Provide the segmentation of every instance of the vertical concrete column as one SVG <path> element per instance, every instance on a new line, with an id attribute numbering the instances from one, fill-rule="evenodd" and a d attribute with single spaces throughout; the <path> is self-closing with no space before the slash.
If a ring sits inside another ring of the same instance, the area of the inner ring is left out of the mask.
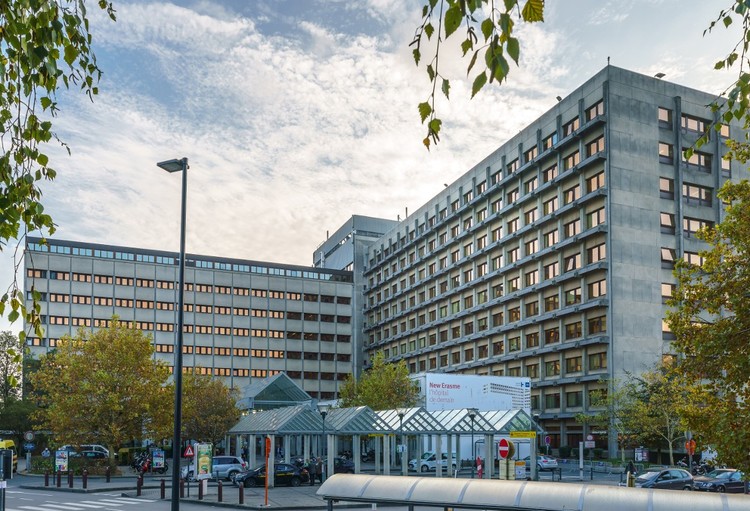
<path id="1" fill-rule="evenodd" d="M 309 462 L 311 455 L 311 451 L 310 447 L 311 435 L 308 434 L 303 436 L 303 457 L 305 462 Z"/>
<path id="2" fill-rule="evenodd" d="M 355 467 L 355 473 L 361 473 L 361 437 L 358 433 L 352 436 L 352 452 L 353 460 Z"/>
<path id="3" fill-rule="evenodd" d="M 488 479 L 492 479 L 494 472 L 494 444 L 492 435 L 484 435 L 484 447 L 485 445 L 484 454 L 484 478 Z"/>
<path id="4" fill-rule="evenodd" d="M 336 455 L 335 449 L 336 445 L 336 435 L 327 433 L 327 453 L 328 455 L 326 461 L 325 474 L 325 478 L 329 477 L 334 474 L 334 458 Z"/>
<path id="5" fill-rule="evenodd" d="M 386 434 L 382 437 L 383 441 L 383 475 L 390 475 L 390 461 L 391 455 L 390 438 L 390 434 Z"/>
<path id="6" fill-rule="evenodd" d="M 384 438 L 383 436 L 379 437 L 376 436 L 374 440 L 375 462 L 375 474 L 382 474 L 381 467 L 381 458 L 384 459 L 384 456 L 381 456 L 381 453 L 383 453 L 383 446 L 384 442 L 381 440 Z"/>
<path id="7" fill-rule="evenodd" d="M 447 463 L 446 472 L 448 477 L 453 477 L 454 474 L 453 469 L 454 462 L 458 468 L 458 464 L 459 465 L 453 454 L 457 450 L 453 448 L 453 435 L 447 433 Z"/>
<path id="8" fill-rule="evenodd" d="M 235 455 L 237 456 L 241 456 L 242 454 L 242 435 L 235 435 Z"/>
<path id="9" fill-rule="evenodd" d="M 435 435 L 435 450 L 436 460 L 442 459 L 443 446 L 442 443 L 442 435 Z M 450 456 L 447 461 L 447 474 L 450 478 L 451 462 Z M 443 470 L 436 470 L 436 477 L 440 478 L 443 477 Z M 416 470 L 420 470 L 419 465 Z M 450 453 L 450 449 L 448 452 Z"/>
<path id="10" fill-rule="evenodd" d="M 284 435 L 283 438 L 283 445 L 284 453 L 283 458 L 284 462 L 288 464 L 290 461 L 291 435 Z"/>

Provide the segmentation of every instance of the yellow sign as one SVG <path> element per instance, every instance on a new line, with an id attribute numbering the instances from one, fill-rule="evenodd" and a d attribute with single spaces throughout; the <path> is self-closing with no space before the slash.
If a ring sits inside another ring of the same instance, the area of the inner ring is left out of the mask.
<path id="1" fill-rule="evenodd" d="M 534 431 L 511 431 L 510 433 L 510 437 L 513 438 L 524 438 L 531 439 L 536 438 L 536 432 Z"/>

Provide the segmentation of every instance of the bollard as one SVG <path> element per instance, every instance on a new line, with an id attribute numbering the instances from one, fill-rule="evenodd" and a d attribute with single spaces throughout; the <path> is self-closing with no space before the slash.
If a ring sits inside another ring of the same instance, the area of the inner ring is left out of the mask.
<path id="1" fill-rule="evenodd" d="M 180 494 L 180 498 L 184 498 L 185 496 L 185 481 L 184 479 L 180 479 L 179 488 Z"/>
<path id="2" fill-rule="evenodd" d="M 49 486 L 49 470 L 47 469 L 45 469 L 44 482 L 44 486 L 47 487 Z"/>
<path id="3" fill-rule="evenodd" d="M 198 500 L 203 500 L 203 480 L 199 480 L 201 481 L 198 481 Z"/>
<path id="4" fill-rule="evenodd" d="M 242 505 L 244 504 L 244 482 L 240 482 L 238 486 L 239 492 L 239 504 Z"/>
<path id="5" fill-rule="evenodd" d="M 223 486 L 221 481 L 218 481 L 217 492 L 217 494 L 218 502 L 222 503 Z"/>
<path id="6" fill-rule="evenodd" d="M 164 479 L 161 480 L 160 489 L 160 497 L 163 501 L 165 498 L 165 496 L 166 484 Z"/>
<path id="7" fill-rule="evenodd" d="M 142 493 L 143 478 L 142 475 L 138 475 L 140 476 L 137 479 L 137 496 L 140 497 Z"/>
<path id="8" fill-rule="evenodd" d="M 73 488 L 74 487 L 73 480 L 73 474 L 72 470 L 69 470 L 68 473 L 68 486 L 69 488 Z"/>
<path id="9" fill-rule="evenodd" d="M 111 467 L 109 466 L 107 466 L 105 473 L 106 478 L 106 482 L 109 483 L 111 479 Z"/>
<path id="10" fill-rule="evenodd" d="M 57 472 L 56 487 L 59 488 L 61 487 L 61 475 L 62 473 L 59 469 Z"/>
<path id="11" fill-rule="evenodd" d="M 84 469 L 82 475 L 82 487 L 83 489 L 87 489 L 88 470 Z"/>

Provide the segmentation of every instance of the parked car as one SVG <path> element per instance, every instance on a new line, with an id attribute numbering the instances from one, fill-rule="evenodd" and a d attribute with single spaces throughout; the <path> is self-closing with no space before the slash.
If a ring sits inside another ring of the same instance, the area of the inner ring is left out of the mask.
<path id="1" fill-rule="evenodd" d="M 76 453 L 76 457 L 81 457 L 87 459 L 108 459 L 108 455 L 100 451 L 92 450 L 84 450 Z"/>
<path id="2" fill-rule="evenodd" d="M 355 467 L 354 462 L 347 458 L 343 457 L 333 457 L 334 471 L 335 474 L 342 473 L 348 473 L 353 474 L 355 471 Z"/>
<path id="3" fill-rule="evenodd" d="M 69 451 L 69 456 L 77 457 L 81 456 L 80 452 L 81 453 L 85 451 L 94 451 L 103 453 L 105 457 L 109 458 L 109 449 L 101 445 L 97 444 L 82 444 L 78 447 L 69 444 L 61 446 L 57 450 Z"/>
<path id="4" fill-rule="evenodd" d="M 414 471 L 418 470 L 421 472 L 435 471 L 438 464 L 440 465 L 442 470 L 446 469 L 448 461 L 448 453 L 441 453 L 441 461 L 436 464 L 436 453 L 429 451 L 423 454 L 419 460 L 415 459 L 410 460 L 408 464 L 410 470 Z M 456 454 L 452 453 L 452 467 L 455 471 L 457 461 Z"/>
<path id="5" fill-rule="evenodd" d="M 212 460 L 211 478 L 216 478 L 221 479 L 232 480 L 235 475 L 247 470 L 247 464 L 239 457 L 222 455 L 220 456 L 214 456 Z M 196 471 L 193 463 L 182 468 L 181 473 L 181 478 L 188 480 L 194 480 Z"/>
<path id="6" fill-rule="evenodd" d="M 559 465 L 556 458 L 550 456 L 544 455 L 537 455 L 536 459 L 537 469 L 539 471 L 550 470 L 557 469 Z M 524 458 L 526 470 L 530 470 L 531 462 L 530 455 Z"/>
<path id="7" fill-rule="evenodd" d="M 274 471 L 274 486 L 287 485 L 296 487 L 305 482 L 309 482 L 309 477 L 306 472 L 294 465 L 285 463 L 276 463 Z M 246 487 L 264 486 L 266 478 L 266 465 L 261 466 L 235 475 L 233 479 L 235 486 L 241 483 Z"/>
<path id="8" fill-rule="evenodd" d="M 712 478 L 707 476 L 695 478 L 694 486 L 695 490 L 724 493 L 745 493 L 745 482 L 743 479 L 743 473 L 737 470 L 729 469 L 718 469 L 710 474 L 722 470 Z"/>
<path id="9" fill-rule="evenodd" d="M 635 486 L 643 488 L 664 489 L 693 490 L 694 484 L 693 477 L 688 471 L 681 469 L 670 468 L 668 469 L 650 469 L 639 475 L 635 480 Z"/>

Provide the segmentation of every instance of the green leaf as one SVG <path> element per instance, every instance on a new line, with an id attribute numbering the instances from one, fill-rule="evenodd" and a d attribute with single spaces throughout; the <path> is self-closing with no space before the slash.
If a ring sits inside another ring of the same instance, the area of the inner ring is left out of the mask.
<path id="1" fill-rule="evenodd" d="M 438 135 L 441 129 L 442 121 L 439 119 L 435 118 L 429 122 L 428 126 L 430 133 L 433 137 L 435 140 L 439 139 Z"/>
<path id="2" fill-rule="evenodd" d="M 413 52 L 413 57 L 415 61 L 415 64 L 418 65 L 421 57 L 421 54 L 419 49 L 414 49 Z"/>
<path id="3" fill-rule="evenodd" d="M 67 64 L 72 67 L 75 61 L 79 54 L 79 50 L 72 44 L 70 44 L 65 46 L 64 51 L 64 59 Z"/>
<path id="4" fill-rule="evenodd" d="M 475 78 L 472 87 L 472 93 L 471 97 L 473 98 L 482 88 L 486 84 L 487 80 L 487 76 L 485 72 L 482 72 Z"/>
<path id="5" fill-rule="evenodd" d="M 447 79 L 443 79 L 441 88 L 443 93 L 444 93 L 445 97 L 449 99 L 449 95 L 450 87 L 449 81 Z"/>
<path id="6" fill-rule="evenodd" d="M 473 47 L 471 40 L 467 39 L 462 42 L 461 46 L 462 52 L 462 56 L 465 56 Z"/>
<path id="7" fill-rule="evenodd" d="M 435 77 L 435 73 L 432 65 L 431 64 L 427 66 L 427 72 L 429 76 L 430 80 L 430 82 L 434 81 Z"/>
<path id="8" fill-rule="evenodd" d="M 727 15 L 722 20 L 725 26 L 725 27 L 729 27 L 732 23 L 732 19 L 731 17 Z"/>
<path id="9" fill-rule="evenodd" d="M 514 61 L 518 66 L 518 62 L 520 50 L 518 39 L 510 37 L 507 42 L 507 50 L 508 54 Z"/>
<path id="10" fill-rule="evenodd" d="M 454 4 L 446 11 L 444 21 L 444 26 L 446 35 L 446 39 L 447 38 L 458 29 L 461 23 L 463 17 L 459 4 Z"/>
<path id="11" fill-rule="evenodd" d="M 18 310 L 11 310 L 11 311 L 8 315 L 8 321 L 11 323 L 15 322 L 18 318 L 19 317 L 19 313 Z"/>
<path id="12" fill-rule="evenodd" d="M 418 105 L 418 108 L 420 115 L 422 123 L 424 123 L 425 119 L 432 113 L 432 109 L 429 103 L 427 102 L 423 102 Z"/>
<path id="13" fill-rule="evenodd" d="M 504 3 L 506 12 L 510 11 L 517 5 L 518 1 L 516 0 L 504 0 Z"/>
<path id="14" fill-rule="evenodd" d="M 525 21 L 530 22 L 543 22 L 544 20 L 543 13 L 544 15 L 544 0 L 527 0 L 527 1 L 522 11 L 522 16 Z"/>
<path id="15" fill-rule="evenodd" d="M 719 70 L 725 67 L 725 61 L 717 61 L 714 67 L 715 70 Z"/>
<path id="16" fill-rule="evenodd" d="M 427 35 L 428 39 L 431 39 L 431 37 L 434 32 L 434 28 L 432 24 L 430 23 L 429 23 L 425 25 L 424 30 L 425 34 Z"/>
<path id="17" fill-rule="evenodd" d="M 491 18 L 486 18 L 481 24 L 481 30 L 486 42 L 490 37 L 494 30 L 494 24 Z"/>
<path id="18" fill-rule="evenodd" d="M 467 69 L 467 76 L 471 71 L 476 62 L 478 54 L 479 54 L 479 50 L 475 51 L 471 59 Z"/>
<path id="19" fill-rule="evenodd" d="M 44 154 L 39 154 L 37 158 L 37 162 L 42 166 L 46 166 L 48 163 L 48 157 Z"/>

